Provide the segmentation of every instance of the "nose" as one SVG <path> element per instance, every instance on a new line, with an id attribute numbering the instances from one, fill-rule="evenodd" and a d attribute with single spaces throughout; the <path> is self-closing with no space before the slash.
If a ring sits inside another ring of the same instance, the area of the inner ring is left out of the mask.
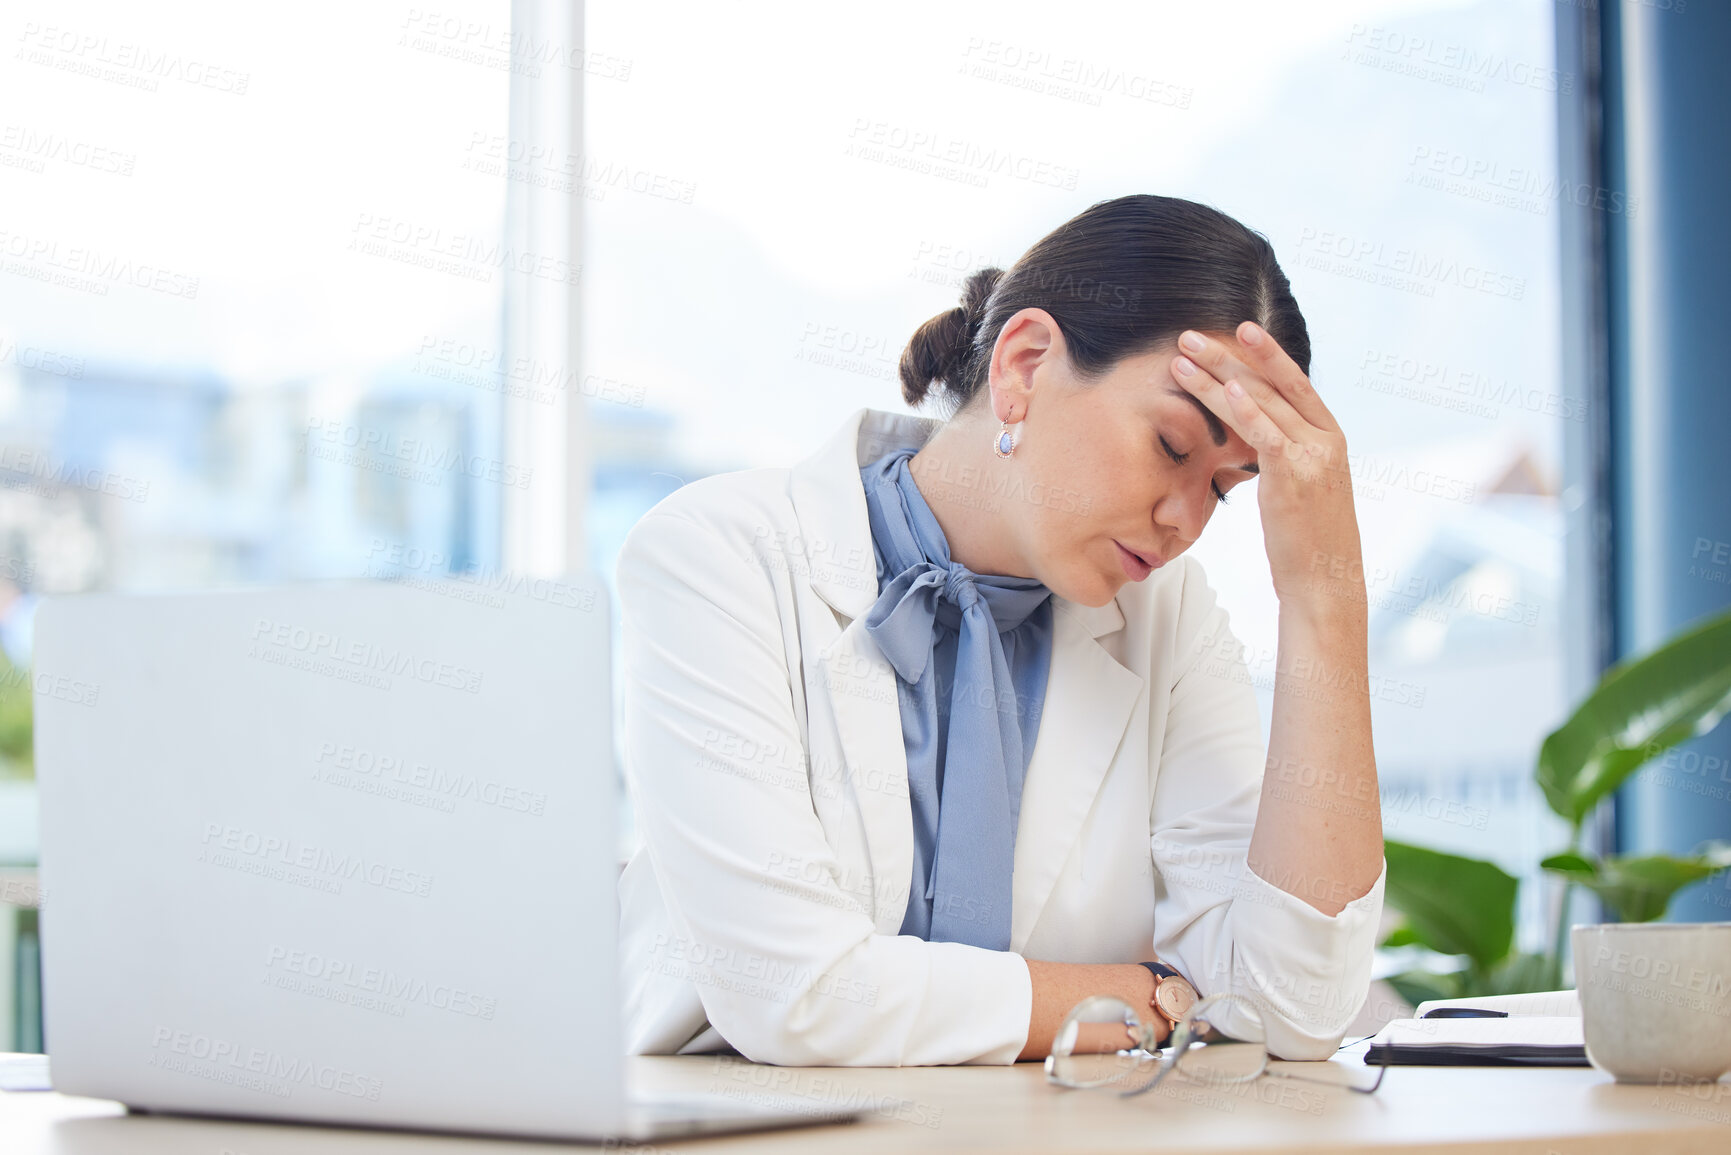
<path id="1" fill-rule="evenodd" d="M 1205 479 L 1199 487 L 1188 485 L 1176 487 L 1157 502 L 1154 508 L 1155 525 L 1168 529 L 1186 548 L 1198 538 L 1211 512 L 1212 494 L 1209 488 L 1210 482 Z"/>

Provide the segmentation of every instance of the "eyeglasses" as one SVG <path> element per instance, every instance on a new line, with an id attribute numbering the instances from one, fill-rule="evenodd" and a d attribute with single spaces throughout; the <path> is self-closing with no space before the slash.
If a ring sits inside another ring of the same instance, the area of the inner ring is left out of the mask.
<path id="1" fill-rule="evenodd" d="M 1081 1089 L 1120 1085 L 1122 1097 L 1140 1094 L 1154 1087 L 1170 1070 L 1189 1080 L 1213 1085 L 1245 1083 L 1263 1075 L 1324 1084 L 1367 1094 L 1377 1091 L 1388 1068 L 1385 1059 L 1370 1086 L 1270 1070 L 1262 1017 L 1244 997 L 1224 992 L 1200 1000 L 1178 1021 L 1163 1057 L 1155 1040 L 1156 1024 L 1144 1022 L 1133 1006 L 1113 996 L 1092 996 L 1074 1007 L 1059 1029 L 1044 1064 L 1048 1081 L 1066 1087 Z"/>

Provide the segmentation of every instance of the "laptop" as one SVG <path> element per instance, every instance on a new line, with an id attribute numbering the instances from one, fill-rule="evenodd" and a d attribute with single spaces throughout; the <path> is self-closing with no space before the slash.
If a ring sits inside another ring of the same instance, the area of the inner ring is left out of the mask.
<path id="1" fill-rule="evenodd" d="M 40 792 L 44 1027 L 54 1090 L 120 1101 L 135 1110 L 561 1139 L 638 1140 L 848 1121 L 860 1113 L 814 1102 L 747 1102 L 718 1088 L 693 1100 L 652 1102 L 627 1097 L 616 956 L 619 803 L 613 752 L 608 596 L 589 574 L 577 582 L 342 583 L 183 595 L 85 595 L 45 599 L 34 620 L 35 750 Z"/>

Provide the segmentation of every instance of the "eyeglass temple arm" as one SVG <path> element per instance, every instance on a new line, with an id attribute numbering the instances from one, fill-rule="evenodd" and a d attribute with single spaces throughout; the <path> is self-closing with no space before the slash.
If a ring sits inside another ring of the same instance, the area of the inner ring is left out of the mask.
<path id="1" fill-rule="evenodd" d="M 1266 1073 L 1273 1076 L 1302 1081 L 1307 1081 L 1330 1086 L 1341 1087 L 1355 1092 L 1368 1094 L 1378 1090 L 1390 1064 L 1386 1053 L 1380 1063 L 1374 1064 L 1377 1068 L 1376 1078 L 1369 1087 L 1361 1087 L 1339 1082 L 1265 1068 Z"/>
<path id="2" fill-rule="evenodd" d="M 1173 1065 L 1173 1060 L 1169 1057 L 1160 1060 L 1155 1066 L 1155 1070 L 1152 1076 L 1141 1086 L 1119 1092 L 1119 1097 L 1131 1097 L 1142 1094 L 1150 1090 L 1161 1081 Z"/>

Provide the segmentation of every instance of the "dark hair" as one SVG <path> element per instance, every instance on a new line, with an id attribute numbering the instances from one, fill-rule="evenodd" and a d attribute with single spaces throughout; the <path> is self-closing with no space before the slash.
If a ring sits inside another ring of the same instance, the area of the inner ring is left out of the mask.
<path id="1" fill-rule="evenodd" d="M 1146 352 L 1188 329 L 1231 333 L 1243 320 L 1255 320 L 1308 374 L 1311 348 L 1305 323 L 1268 239 L 1220 211 L 1188 200 L 1150 195 L 1131 195 L 1095 204 L 1039 240 L 1007 271 L 989 267 L 972 273 L 965 282 L 960 305 L 921 324 L 901 356 L 899 372 L 904 400 L 917 408 L 940 382 L 949 417 L 964 407 L 985 383 L 992 350 L 1005 322 L 1022 308 L 1041 307 L 1055 319 L 1064 336 L 1072 365 L 1083 378 L 1097 378 L 1124 357 Z"/>

